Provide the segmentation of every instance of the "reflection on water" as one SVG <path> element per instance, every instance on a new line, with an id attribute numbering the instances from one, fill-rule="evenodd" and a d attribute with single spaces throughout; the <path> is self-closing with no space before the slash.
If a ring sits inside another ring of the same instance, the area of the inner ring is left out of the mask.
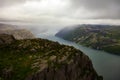
<path id="1" fill-rule="evenodd" d="M 104 80 L 120 80 L 120 56 L 114 55 L 104 52 L 96 50 L 91 49 L 86 47 L 80 46 L 82 45 L 77 45 L 76 43 L 70 42 L 59 38 L 52 35 L 39 34 L 38 36 L 37 34 L 38 37 L 51 40 L 54 41 L 56 41 L 62 44 L 73 46 L 78 49 L 79 49 L 85 53 L 85 54 L 89 56 L 92 61 L 94 67 L 99 75 L 102 75 L 104 78 Z"/>

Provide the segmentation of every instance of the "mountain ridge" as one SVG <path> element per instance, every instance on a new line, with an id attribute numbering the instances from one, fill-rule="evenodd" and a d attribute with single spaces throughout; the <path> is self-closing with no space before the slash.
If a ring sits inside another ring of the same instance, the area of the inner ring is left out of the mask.
<path id="1" fill-rule="evenodd" d="M 57 36 L 66 40 L 68 40 L 74 42 L 75 42 L 84 46 L 90 47 L 95 49 L 102 50 L 112 53 L 116 54 L 120 54 L 120 39 L 119 35 L 120 35 L 119 29 L 120 31 L 120 26 L 106 25 L 92 25 L 88 24 L 90 25 L 86 24 L 87 25 L 83 24 L 85 25 L 78 25 L 74 28 L 73 29 L 74 25 L 72 28 L 72 29 L 68 27 L 65 28 L 58 32 L 56 35 Z"/>

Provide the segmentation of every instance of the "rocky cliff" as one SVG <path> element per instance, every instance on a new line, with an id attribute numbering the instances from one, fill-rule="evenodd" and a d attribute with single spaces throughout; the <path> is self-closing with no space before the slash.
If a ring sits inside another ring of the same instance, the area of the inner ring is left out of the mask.
<path id="1" fill-rule="evenodd" d="M 8 36 L 11 42 L 12 40 L 12 43 L 8 44 L 0 44 L 0 80 L 102 80 L 102 77 L 99 77 L 95 70 L 94 69 L 91 61 L 88 56 L 85 55 L 85 54 L 71 46 L 61 45 L 58 43 L 43 39 L 32 39 L 18 40 L 14 40 L 13 35 L 12 37 L 9 35 L 4 35 L 4 40 L 7 40 Z M 1 37 L 0 39 L 2 39 L 1 35 L 0 37 Z"/>
<path id="2" fill-rule="evenodd" d="M 15 30 L 0 30 L 0 34 L 6 34 L 13 35 L 15 39 L 19 39 L 17 40 L 22 39 L 32 39 L 36 37 L 29 31 L 25 29 L 17 29 Z"/>
<path id="3" fill-rule="evenodd" d="M 11 35 L 4 34 L 0 34 L 0 44 L 9 44 L 15 41 L 15 38 Z"/>
<path id="4" fill-rule="evenodd" d="M 30 31 L 25 29 L 21 29 L 15 26 L 6 24 L 0 24 L 0 34 L 6 34 L 13 35 L 15 39 L 32 39 L 36 37 L 30 32 Z"/>

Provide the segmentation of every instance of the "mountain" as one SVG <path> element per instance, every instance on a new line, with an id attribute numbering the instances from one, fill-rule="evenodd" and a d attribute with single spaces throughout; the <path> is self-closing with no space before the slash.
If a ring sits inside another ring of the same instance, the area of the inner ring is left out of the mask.
<path id="1" fill-rule="evenodd" d="M 6 34 L 0 34 L 0 41 L 3 41 L 2 43 L 0 42 L 0 80 L 102 80 L 102 77 L 98 75 L 94 69 L 91 61 L 88 56 L 87 56 L 82 52 L 79 50 L 78 50 L 71 46 L 61 45 L 57 42 L 53 42 L 45 39 L 40 39 L 38 38 L 34 39 L 30 39 L 16 40 L 14 37 L 14 36 Z"/>
<path id="2" fill-rule="evenodd" d="M 17 27 L 13 25 L 6 24 L 0 23 L 0 30 L 12 30 L 17 29 Z"/>
<path id="3" fill-rule="evenodd" d="M 17 29 L 15 30 L 0 30 L 0 34 L 6 34 L 13 35 L 15 39 L 32 39 L 36 37 L 29 31 L 25 29 Z"/>
<path id="4" fill-rule="evenodd" d="M 98 25 L 82 24 L 84 25 L 80 25 L 69 27 L 67 27 L 63 29 L 55 35 L 57 36 L 66 40 L 67 40 L 78 43 L 78 44 L 93 48 L 95 49 L 102 50 L 112 53 L 116 54 L 120 54 L 120 26 L 110 25 Z"/>
<path id="5" fill-rule="evenodd" d="M 8 24 L 4 24 L 0 23 L 0 34 L 6 34 L 13 35 L 15 39 L 32 39 L 36 37 L 28 30 L 19 28 L 17 26 Z"/>

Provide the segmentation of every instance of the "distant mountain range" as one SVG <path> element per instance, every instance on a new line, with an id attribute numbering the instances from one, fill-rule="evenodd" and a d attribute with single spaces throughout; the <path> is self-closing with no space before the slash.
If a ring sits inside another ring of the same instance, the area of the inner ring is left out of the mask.
<path id="1" fill-rule="evenodd" d="M 67 27 L 63 29 L 55 35 L 57 36 L 66 40 L 67 40 L 78 43 L 78 44 L 93 48 L 95 49 L 102 50 L 112 53 L 116 54 L 120 54 L 120 26 L 110 25 L 96 25 L 85 24 L 81 25 L 78 25 L 70 27 Z"/>
<path id="2" fill-rule="evenodd" d="M 17 29 L 17 27 L 12 25 L 0 23 L 0 30 L 13 30 Z"/>

